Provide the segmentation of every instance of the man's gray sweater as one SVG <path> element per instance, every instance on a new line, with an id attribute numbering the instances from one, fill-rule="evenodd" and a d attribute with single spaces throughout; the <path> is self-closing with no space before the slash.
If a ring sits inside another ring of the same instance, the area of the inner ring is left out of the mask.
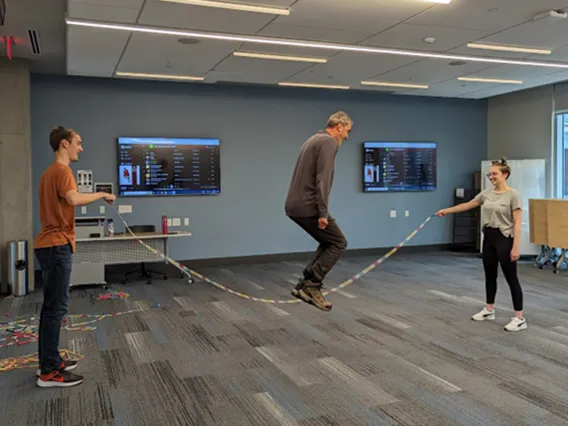
<path id="1" fill-rule="evenodd" d="M 326 131 L 321 131 L 309 138 L 302 146 L 294 170 L 285 204 L 286 215 L 294 217 L 314 217 L 325 218 L 329 216 L 328 208 L 329 196 L 332 186 L 334 177 L 335 159 L 339 146 L 337 141 Z"/>

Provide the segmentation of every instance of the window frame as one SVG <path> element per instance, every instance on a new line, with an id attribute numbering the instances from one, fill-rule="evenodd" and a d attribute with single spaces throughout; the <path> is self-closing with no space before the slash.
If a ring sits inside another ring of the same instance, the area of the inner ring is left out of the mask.
<path id="1" fill-rule="evenodd" d="M 562 111 L 555 111 L 554 130 L 554 137 L 555 175 L 554 179 L 555 183 L 555 197 L 563 199 L 568 197 L 568 110 Z"/>

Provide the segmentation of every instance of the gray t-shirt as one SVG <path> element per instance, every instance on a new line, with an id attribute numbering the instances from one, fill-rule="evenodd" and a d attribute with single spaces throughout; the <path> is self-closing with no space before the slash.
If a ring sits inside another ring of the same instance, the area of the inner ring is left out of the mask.
<path id="1" fill-rule="evenodd" d="M 490 188 L 478 194 L 475 198 L 481 205 L 483 216 L 483 221 L 481 225 L 482 229 L 486 227 L 497 228 L 507 237 L 514 237 L 514 232 L 513 211 L 517 209 L 522 209 L 522 201 L 519 192 L 513 189 L 510 189 L 502 193 L 497 193 L 494 188 Z"/>

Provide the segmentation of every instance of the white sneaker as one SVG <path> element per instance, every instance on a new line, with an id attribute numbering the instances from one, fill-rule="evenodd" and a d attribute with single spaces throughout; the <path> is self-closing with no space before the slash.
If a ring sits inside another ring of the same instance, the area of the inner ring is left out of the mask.
<path id="1" fill-rule="evenodd" d="M 477 321 L 490 320 L 494 320 L 495 318 L 495 311 L 489 311 L 485 306 L 480 312 L 475 314 L 472 316 L 472 320 Z"/>
<path id="2" fill-rule="evenodd" d="M 517 317 L 512 317 L 512 320 L 503 328 L 507 331 L 519 331 L 527 329 L 527 323 L 525 318 L 521 319 Z"/>

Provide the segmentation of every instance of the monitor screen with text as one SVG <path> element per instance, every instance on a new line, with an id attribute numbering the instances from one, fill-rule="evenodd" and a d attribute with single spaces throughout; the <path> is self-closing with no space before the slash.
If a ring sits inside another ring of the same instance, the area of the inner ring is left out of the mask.
<path id="1" fill-rule="evenodd" d="M 437 167 L 436 160 L 436 143 L 432 142 L 363 142 L 363 184 L 364 192 L 434 191 L 437 185 L 436 176 Z"/>
<path id="2" fill-rule="evenodd" d="M 209 195 L 220 194 L 220 139 L 182 138 L 119 137 L 118 142 L 118 196 L 168 196 L 191 195 Z"/>

